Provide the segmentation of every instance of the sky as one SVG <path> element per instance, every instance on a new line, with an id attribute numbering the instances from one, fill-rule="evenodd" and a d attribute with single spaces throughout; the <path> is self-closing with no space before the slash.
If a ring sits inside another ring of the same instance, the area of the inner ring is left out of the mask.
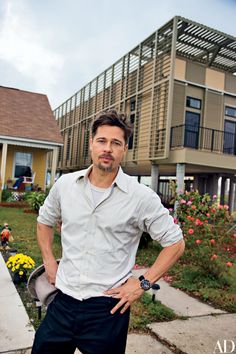
<path id="1" fill-rule="evenodd" d="M 46 94 L 53 110 L 55 109 L 89 82 L 173 17 L 179 15 L 221 31 L 236 36 L 236 0 L 121 0 L 117 1 L 111 0 L 0 0 L 0 85 Z"/>

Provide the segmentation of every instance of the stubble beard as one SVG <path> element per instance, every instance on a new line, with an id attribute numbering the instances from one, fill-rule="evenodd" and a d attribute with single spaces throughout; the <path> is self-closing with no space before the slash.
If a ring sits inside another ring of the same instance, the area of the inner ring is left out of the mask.
<path id="1" fill-rule="evenodd" d="M 113 172 L 113 168 L 112 164 L 109 166 L 105 166 L 101 163 L 99 162 L 97 165 L 98 169 L 99 169 L 104 172 Z"/>

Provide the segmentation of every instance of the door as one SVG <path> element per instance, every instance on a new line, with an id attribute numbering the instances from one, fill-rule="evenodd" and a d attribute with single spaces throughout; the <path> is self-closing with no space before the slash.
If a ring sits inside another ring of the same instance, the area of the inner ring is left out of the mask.
<path id="1" fill-rule="evenodd" d="M 190 111 L 186 111 L 185 122 L 185 131 L 184 146 L 193 148 L 198 149 L 199 137 L 200 118 L 200 114 L 191 112 Z"/>
<path id="2" fill-rule="evenodd" d="M 236 122 L 225 120 L 224 131 L 224 147 L 223 152 L 226 153 L 236 155 Z"/>

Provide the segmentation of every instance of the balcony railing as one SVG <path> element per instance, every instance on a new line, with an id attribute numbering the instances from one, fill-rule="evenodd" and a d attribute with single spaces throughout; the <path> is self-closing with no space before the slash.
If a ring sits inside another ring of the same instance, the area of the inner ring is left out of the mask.
<path id="1" fill-rule="evenodd" d="M 236 134 L 234 133 L 207 128 L 199 126 L 189 125 L 180 125 L 171 128 L 170 149 L 187 147 L 195 149 L 225 154 L 236 155 Z"/>

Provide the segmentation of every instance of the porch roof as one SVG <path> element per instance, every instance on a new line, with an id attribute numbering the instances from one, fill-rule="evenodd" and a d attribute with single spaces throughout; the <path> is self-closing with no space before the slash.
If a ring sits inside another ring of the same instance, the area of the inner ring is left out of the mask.
<path id="1" fill-rule="evenodd" d="M 34 141 L 43 142 L 54 143 L 57 145 L 62 145 L 62 138 L 60 134 L 58 126 L 56 122 L 46 95 L 21 90 L 17 89 L 0 86 L 0 136 L 8 138 L 10 137 L 15 138 L 29 139 Z"/>

